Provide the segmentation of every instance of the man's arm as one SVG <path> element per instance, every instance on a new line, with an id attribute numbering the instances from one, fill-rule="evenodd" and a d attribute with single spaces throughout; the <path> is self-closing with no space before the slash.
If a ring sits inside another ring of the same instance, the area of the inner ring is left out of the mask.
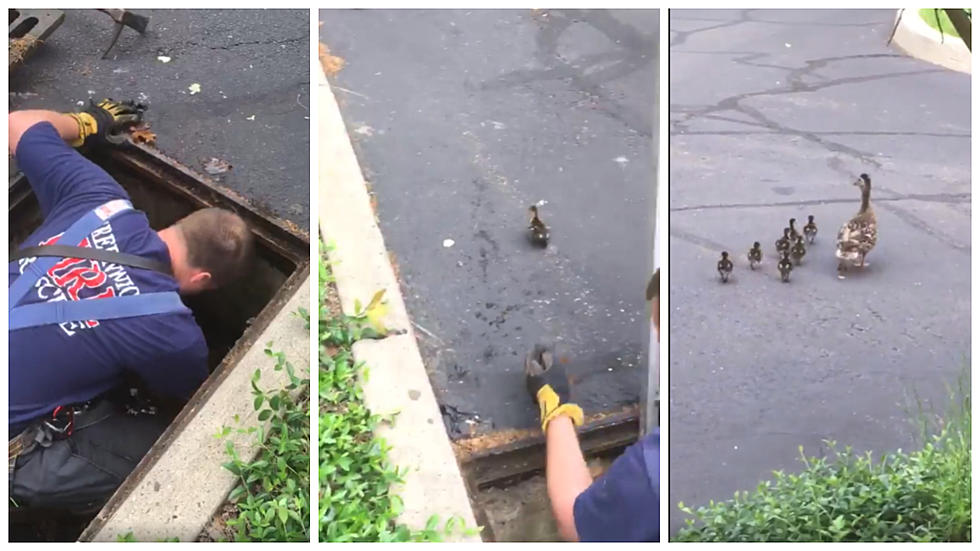
<path id="1" fill-rule="evenodd" d="M 85 143 L 93 141 L 105 143 L 110 135 L 121 131 L 138 124 L 142 121 L 146 106 L 132 101 L 117 101 L 106 99 L 97 104 L 91 100 L 89 106 L 77 113 L 61 113 L 44 110 L 30 110 L 18 111 L 8 114 L 8 149 L 11 154 L 16 155 L 18 146 L 24 133 L 33 126 L 42 122 L 49 122 L 61 137 L 73 147 L 78 147 Z"/>
<path id="2" fill-rule="evenodd" d="M 53 111 L 43 110 L 24 110 L 22 111 L 15 111 L 8 114 L 8 150 L 11 155 L 15 155 L 22 136 L 30 128 L 39 122 L 49 122 L 66 142 L 72 142 L 79 139 L 79 125 L 75 118 L 70 115 Z"/>
<path id="3" fill-rule="evenodd" d="M 574 515 L 574 506 L 576 498 L 590 486 L 593 481 L 582 453 L 574 424 L 568 416 L 562 415 L 548 422 L 546 433 L 546 476 L 548 495 L 561 537 L 567 541 L 578 541 L 579 537 L 576 529 Z"/>

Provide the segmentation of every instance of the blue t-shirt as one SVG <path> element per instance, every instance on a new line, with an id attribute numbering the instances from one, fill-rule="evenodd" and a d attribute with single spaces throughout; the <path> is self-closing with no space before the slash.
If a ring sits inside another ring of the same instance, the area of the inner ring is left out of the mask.
<path id="1" fill-rule="evenodd" d="M 576 498 L 573 509 L 575 527 L 581 542 L 659 542 L 659 430 L 655 430 L 626 449 L 622 455 L 615 460 L 608 470 Z"/>
<path id="2" fill-rule="evenodd" d="M 93 320 L 19 329 L 9 332 L 9 427 L 12 435 L 41 415 L 50 415 L 56 406 L 87 401 L 123 383 L 125 372 L 137 374 L 151 392 L 180 399 L 188 398 L 207 376 L 207 345 L 203 334 L 190 311 L 102 321 Z M 44 122 L 33 125 L 22 137 L 16 149 L 16 161 L 30 183 L 39 202 L 44 222 L 19 248 L 55 243 L 64 231 L 86 213 L 107 202 L 130 197 L 110 175 L 66 144 L 51 124 Z M 157 272 L 84 259 L 64 259 L 55 264 L 17 304 L 75 300 L 91 300 L 153 292 L 177 291 L 178 285 L 174 278 Z M 80 243 L 65 243 L 134 254 L 170 264 L 169 252 L 142 212 L 131 210 L 112 217 Z M 19 277 L 32 258 L 8 263 L 9 285 Z"/>

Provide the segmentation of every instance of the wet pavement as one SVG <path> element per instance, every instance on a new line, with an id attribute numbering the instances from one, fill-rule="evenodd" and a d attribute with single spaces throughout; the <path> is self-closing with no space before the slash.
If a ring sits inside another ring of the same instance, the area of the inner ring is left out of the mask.
<path id="1" fill-rule="evenodd" d="M 524 387 L 523 356 L 536 341 L 553 341 L 575 380 L 574 394 L 589 415 L 636 402 L 644 379 L 649 328 L 644 292 L 652 264 L 654 157 L 654 112 L 658 23 L 656 11 L 320 11 L 321 41 L 347 63 L 331 80 L 364 174 L 376 199 L 381 228 L 395 264 L 433 385 L 452 438 L 499 429 L 533 427 L 538 418 Z M 551 227 L 551 242 L 545 251 L 527 242 L 527 208 L 540 202 L 542 219 Z"/>
<path id="2" fill-rule="evenodd" d="M 65 21 L 25 64 L 9 75 L 9 109 L 42 108 L 69 112 L 90 98 L 138 99 L 150 105 L 147 115 L 161 151 L 243 195 L 262 210 L 292 221 L 303 229 L 309 227 L 309 74 L 309 10 L 153 10 L 135 9 L 136 13 L 150 17 L 149 27 L 144 37 L 126 27 L 107 59 L 100 59 L 109 43 L 113 25 L 109 16 L 94 10 L 66 10 Z M 209 175 L 205 165 L 213 158 L 231 165 L 229 172 Z M 190 90 L 195 83 L 201 91 Z"/>
<path id="3" fill-rule="evenodd" d="M 684 521 L 676 502 L 696 506 L 731 497 L 735 490 L 751 490 L 775 469 L 799 471 L 798 445 L 810 456 L 827 452 L 826 439 L 878 454 L 917 446 L 914 395 L 918 395 L 927 411 L 945 411 L 948 386 L 968 375 L 970 347 L 970 77 L 913 59 L 886 45 L 894 22 L 895 10 L 793 11 L 671 11 L 670 160 L 670 475 L 671 533 Z M 872 177 L 871 201 L 879 221 L 879 239 L 865 272 L 838 281 L 834 253 L 837 229 L 859 209 L 860 192 L 850 184 L 863 171 Z M 820 233 L 787 285 L 777 279 L 774 243 L 792 216 L 803 222 L 813 213 Z M 729 284 L 721 285 L 714 266 L 723 249 L 732 252 L 736 268 Z M 761 241 L 765 258 L 761 269 L 751 273 L 744 257 L 753 241 Z"/>

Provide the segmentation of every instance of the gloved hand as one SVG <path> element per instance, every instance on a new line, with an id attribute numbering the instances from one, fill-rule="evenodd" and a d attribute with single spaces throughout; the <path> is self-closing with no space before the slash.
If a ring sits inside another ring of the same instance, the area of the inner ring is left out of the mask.
<path id="1" fill-rule="evenodd" d="M 548 423 L 553 419 L 561 415 L 567 415 L 576 426 L 581 426 L 584 421 L 583 410 L 577 405 L 570 402 L 570 386 L 568 377 L 563 367 L 554 364 L 553 351 L 542 345 L 536 345 L 533 351 L 526 357 L 525 366 L 525 372 L 527 389 L 533 400 L 539 405 L 542 430 L 546 431 Z"/>
<path id="2" fill-rule="evenodd" d="M 92 100 L 89 101 L 89 106 L 80 112 L 68 114 L 78 122 L 79 132 L 79 138 L 69 144 L 74 147 L 78 147 L 84 144 L 96 144 L 103 145 L 111 143 L 117 144 L 123 141 L 121 134 L 126 130 L 142 122 L 143 113 L 146 109 L 145 105 L 131 101 L 115 101 L 111 99 L 105 99 L 97 104 Z"/>

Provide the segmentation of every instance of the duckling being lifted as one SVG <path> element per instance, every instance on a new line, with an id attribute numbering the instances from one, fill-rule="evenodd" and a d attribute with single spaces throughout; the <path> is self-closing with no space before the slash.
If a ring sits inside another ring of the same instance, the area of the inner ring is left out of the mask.
<path id="1" fill-rule="evenodd" d="M 808 215 L 808 223 L 804 226 L 803 231 L 807 241 L 809 244 L 813 244 L 817 233 L 817 227 L 814 221 L 814 215 Z"/>
<path id="2" fill-rule="evenodd" d="M 727 282 L 729 277 L 733 270 L 733 263 L 728 257 L 728 252 L 724 250 L 721 254 L 721 258 L 717 264 L 717 269 L 721 277 L 723 283 Z"/>
<path id="3" fill-rule="evenodd" d="M 753 246 L 748 252 L 747 256 L 751 269 L 754 270 L 757 264 L 761 264 L 762 260 L 762 254 L 761 247 L 759 242 L 754 242 Z"/>
<path id="4" fill-rule="evenodd" d="M 776 244 L 777 253 L 781 255 L 789 252 L 791 246 L 790 233 L 790 228 L 786 227 L 788 228 L 784 228 L 784 233 L 782 237 L 776 241 L 775 246 Z"/>
<path id="5" fill-rule="evenodd" d="M 793 269 L 793 266 L 788 253 L 784 253 L 778 264 L 778 269 L 780 273 L 783 282 L 788 282 L 790 274 Z"/>
<path id="6" fill-rule="evenodd" d="M 541 247 L 547 247 L 550 236 L 549 230 L 539 217 L 537 205 L 533 205 L 528 208 L 531 214 L 530 224 L 528 228 L 529 232 L 528 236 L 532 244 Z"/>
<path id="7" fill-rule="evenodd" d="M 861 189 L 861 204 L 859 212 L 842 226 L 838 234 L 836 256 L 839 260 L 838 277 L 844 280 L 844 273 L 848 266 L 857 265 L 862 268 L 868 264 L 865 260 L 866 255 L 872 250 L 876 243 L 878 235 L 876 217 L 874 212 L 870 205 L 870 192 L 871 184 L 870 177 L 866 174 L 862 174 L 853 184 Z"/>
<path id="8" fill-rule="evenodd" d="M 790 253 L 792 257 L 795 264 L 800 265 L 804 256 L 806 253 L 802 235 L 798 235 L 795 242 L 792 247 Z"/>

